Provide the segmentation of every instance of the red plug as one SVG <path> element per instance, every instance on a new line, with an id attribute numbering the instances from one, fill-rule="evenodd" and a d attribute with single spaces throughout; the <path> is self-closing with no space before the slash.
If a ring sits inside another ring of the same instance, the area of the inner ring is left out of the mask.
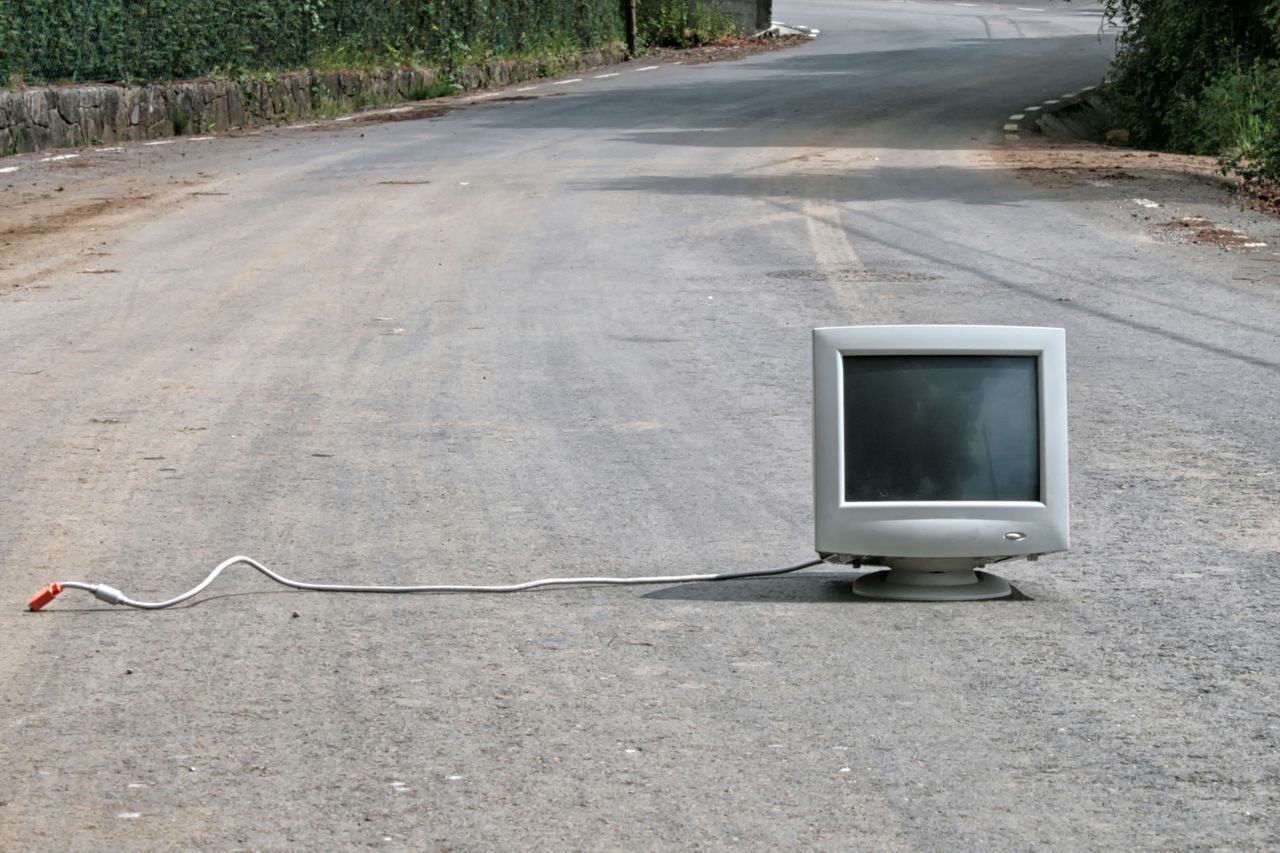
<path id="1" fill-rule="evenodd" d="M 62 592 L 63 588 L 61 584 L 56 582 L 50 584 L 30 599 L 28 605 L 29 611 L 39 611 L 48 604 Z"/>

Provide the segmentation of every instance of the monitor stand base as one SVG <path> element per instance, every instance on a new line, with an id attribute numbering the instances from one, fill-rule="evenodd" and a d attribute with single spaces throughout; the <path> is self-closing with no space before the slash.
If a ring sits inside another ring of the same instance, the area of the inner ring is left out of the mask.
<path id="1" fill-rule="evenodd" d="M 865 574 L 853 581 L 853 590 L 856 595 L 870 599 L 936 602 L 985 600 L 1005 598 L 1011 595 L 1012 589 L 1005 579 L 989 573 L 970 569 L 937 571 L 924 571 L 899 568 Z"/>

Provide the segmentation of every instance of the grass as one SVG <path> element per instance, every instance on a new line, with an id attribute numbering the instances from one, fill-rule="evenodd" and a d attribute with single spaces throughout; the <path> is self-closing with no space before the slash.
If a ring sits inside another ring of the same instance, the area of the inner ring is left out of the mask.
<path id="1" fill-rule="evenodd" d="M 411 87 L 407 94 L 407 99 L 413 101 L 419 101 L 433 99 L 452 95 L 463 88 L 450 80 L 438 80 L 429 84 L 418 84 Z"/>

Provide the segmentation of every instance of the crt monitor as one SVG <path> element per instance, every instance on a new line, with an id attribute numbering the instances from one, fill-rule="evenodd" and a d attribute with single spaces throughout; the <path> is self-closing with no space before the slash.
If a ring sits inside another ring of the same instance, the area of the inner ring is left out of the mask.
<path id="1" fill-rule="evenodd" d="M 829 562 L 881 566 L 888 570 L 858 577 L 854 591 L 866 597 L 913 600 L 968 600 L 1007 597 L 1012 590 L 1002 578 L 976 570 L 988 564 L 1021 557 L 1031 559 L 1068 548 L 1068 514 L 1065 334 L 1060 328 L 936 325 L 819 328 L 813 331 L 815 547 L 821 557 Z"/>

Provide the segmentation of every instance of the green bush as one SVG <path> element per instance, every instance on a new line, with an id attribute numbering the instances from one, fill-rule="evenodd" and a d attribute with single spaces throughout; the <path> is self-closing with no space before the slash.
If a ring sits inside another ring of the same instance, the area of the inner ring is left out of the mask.
<path id="1" fill-rule="evenodd" d="M 1260 62 L 1246 70 L 1238 68 L 1221 73 L 1208 81 L 1199 100 L 1194 105 L 1194 138 L 1185 140 L 1184 146 L 1199 153 L 1219 154 L 1235 159 L 1254 159 L 1259 155 L 1273 117 L 1270 113 L 1274 106 L 1272 95 L 1278 82 L 1274 68 Z"/>
<path id="2" fill-rule="evenodd" d="M 219 73 L 299 69 L 321 65 L 454 64 L 497 56 L 517 56 L 581 50 L 606 45 L 622 38 L 619 0 L 0 0 L 0 82 L 120 81 L 194 78 Z"/>
<path id="3" fill-rule="evenodd" d="M 732 19 L 721 11 L 715 0 L 641 0 L 637 8 L 637 35 L 639 43 L 646 47 L 662 47 L 683 48 L 694 47 L 734 33 L 736 29 Z"/>
<path id="4" fill-rule="evenodd" d="M 1127 22 L 1104 94 L 1116 119 L 1129 129 L 1132 141 L 1138 145 L 1221 156 L 1226 167 L 1276 177 L 1280 172 L 1280 0 L 1106 0 L 1107 12 L 1124 17 Z"/>

